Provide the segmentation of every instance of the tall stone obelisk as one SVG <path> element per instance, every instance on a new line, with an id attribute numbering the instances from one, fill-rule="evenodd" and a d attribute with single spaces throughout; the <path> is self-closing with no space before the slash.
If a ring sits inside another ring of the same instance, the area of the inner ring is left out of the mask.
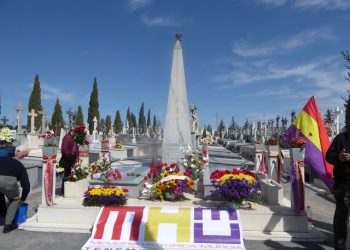
<path id="1" fill-rule="evenodd" d="M 162 162 L 173 163 L 184 157 L 180 147 L 181 146 L 187 147 L 188 144 L 192 147 L 190 124 L 190 120 L 185 78 L 183 58 L 182 50 L 180 40 L 182 35 L 180 33 L 176 33 L 176 41 L 173 56 L 168 101 L 167 109 L 164 132 L 164 137 L 162 147 Z"/>

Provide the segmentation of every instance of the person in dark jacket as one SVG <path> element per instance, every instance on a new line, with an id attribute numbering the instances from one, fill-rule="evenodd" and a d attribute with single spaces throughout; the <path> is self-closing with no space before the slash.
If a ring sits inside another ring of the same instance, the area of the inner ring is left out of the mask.
<path id="1" fill-rule="evenodd" d="M 67 179 L 70 174 L 71 174 L 71 170 L 73 166 L 76 162 L 78 158 L 79 150 L 78 146 L 73 139 L 72 134 L 72 130 L 64 136 L 62 140 L 61 151 L 62 156 L 59 163 L 60 167 L 64 168 L 64 179 L 63 177 L 61 192 L 63 196 L 64 193 L 64 183 Z"/>
<path id="2" fill-rule="evenodd" d="M 346 250 L 347 232 L 347 223 L 349 214 L 350 200 L 350 142 L 348 133 L 339 133 L 333 140 L 326 154 L 326 158 L 327 162 L 334 165 L 334 171 L 333 169 L 334 179 L 334 184 L 333 188 L 334 196 L 336 200 L 336 208 L 334 216 L 333 224 L 334 232 L 334 246 L 336 250 Z"/>
<path id="3" fill-rule="evenodd" d="M 27 172 L 23 164 L 15 158 L 9 157 L 0 157 L 0 193 L 4 195 L 8 199 L 9 203 L 7 209 L 5 220 L 5 225 L 2 233 L 7 233 L 18 228 L 18 224 L 11 224 L 14 218 L 18 207 L 21 203 L 25 201 L 30 191 L 30 184 Z M 18 152 L 16 149 L 16 157 L 21 158 L 27 155 L 29 151 L 24 149 L 18 149 Z M 22 188 L 22 193 L 20 196 L 20 189 L 17 183 L 19 181 Z"/>
<path id="4" fill-rule="evenodd" d="M 3 148 L 2 148 L 6 154 L 3 154 L 0 158 L 3 157 L 13 157 L 22 158 L 25 156 L 23 152 L 23 147 L 19 147 L 18 146 L 17 151 L 15 146 L 7 146 Z M 0 195 L 0 217 L 5 217 L 7 212 L 7 207 L 5 197 L 1 192 Z"/>

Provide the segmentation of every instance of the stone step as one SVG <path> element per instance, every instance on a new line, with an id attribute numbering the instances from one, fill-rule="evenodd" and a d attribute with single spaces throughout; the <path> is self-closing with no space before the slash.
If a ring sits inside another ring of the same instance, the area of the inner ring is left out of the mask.
<path id="1" fill-rule="evenodd" d="M 19 230 L 20 229 L 28 231 L 51 232 L 58 232 L 79 233 L 91 233 L 91 231 L 93 224 L 78 224 L 54 223 L 40 223 L 36 221 L 36 216 L 38 215 L 34 215 L 34 217 L 19 226 Z"/>

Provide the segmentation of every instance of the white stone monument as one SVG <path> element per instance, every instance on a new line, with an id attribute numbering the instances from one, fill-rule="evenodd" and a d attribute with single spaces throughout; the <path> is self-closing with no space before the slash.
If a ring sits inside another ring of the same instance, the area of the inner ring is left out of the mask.
<path id="1" fill-rule="evenodd" d="M 181 35 L 180 33 L 176 33 L 176 41 L 173 53 L 171 76 L 168 99 L 167 111 L 166 115 L 164 133 L 164 138 L 162 146 L 162 161 L 170 163 L 172 162 L 176 162 L 183 157 L 183 153 L 180 148 L 181 145 L 185 146 L 189 144 L 192 148 L 190 121 L 189 110 L 187 96 L 185 77 L 183 58 L 182 50 L 180 41 Z"/>
<path id="2" fill-rule="evenodd" d="M 30 113 L 28 113 L 28 116 L 32 117 L 31 118 L 31 129 L 30 134 L 35 134 L 35 117 L 39 114 L 36 114 L 34 108 L 33 110 L 32 108 Z"/>

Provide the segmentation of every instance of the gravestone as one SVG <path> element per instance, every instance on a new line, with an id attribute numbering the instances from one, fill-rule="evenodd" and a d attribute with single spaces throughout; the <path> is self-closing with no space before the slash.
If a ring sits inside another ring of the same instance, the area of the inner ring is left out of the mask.
<path id="1" fill-rule="evenodd" d="M 102 180 L 101 179 L 101 174 L 95 174 L 89 183 L 90 185 L 113 186 L 117 185 L 123 188 L 127 188 L 129 192 L 128 193 L 128 197 L 131 198 L 138 198 L 143 190 L 144 178 L 148 173 L 149 171 L 149 167 L 145 167 L 140 165 L 127 166 L 123 165 L 125 166 L 120 166 L 116 167 L 120 172 L 122 176 L 122 180 L 115 180 L 111 182 L 106 182 Z"/>

